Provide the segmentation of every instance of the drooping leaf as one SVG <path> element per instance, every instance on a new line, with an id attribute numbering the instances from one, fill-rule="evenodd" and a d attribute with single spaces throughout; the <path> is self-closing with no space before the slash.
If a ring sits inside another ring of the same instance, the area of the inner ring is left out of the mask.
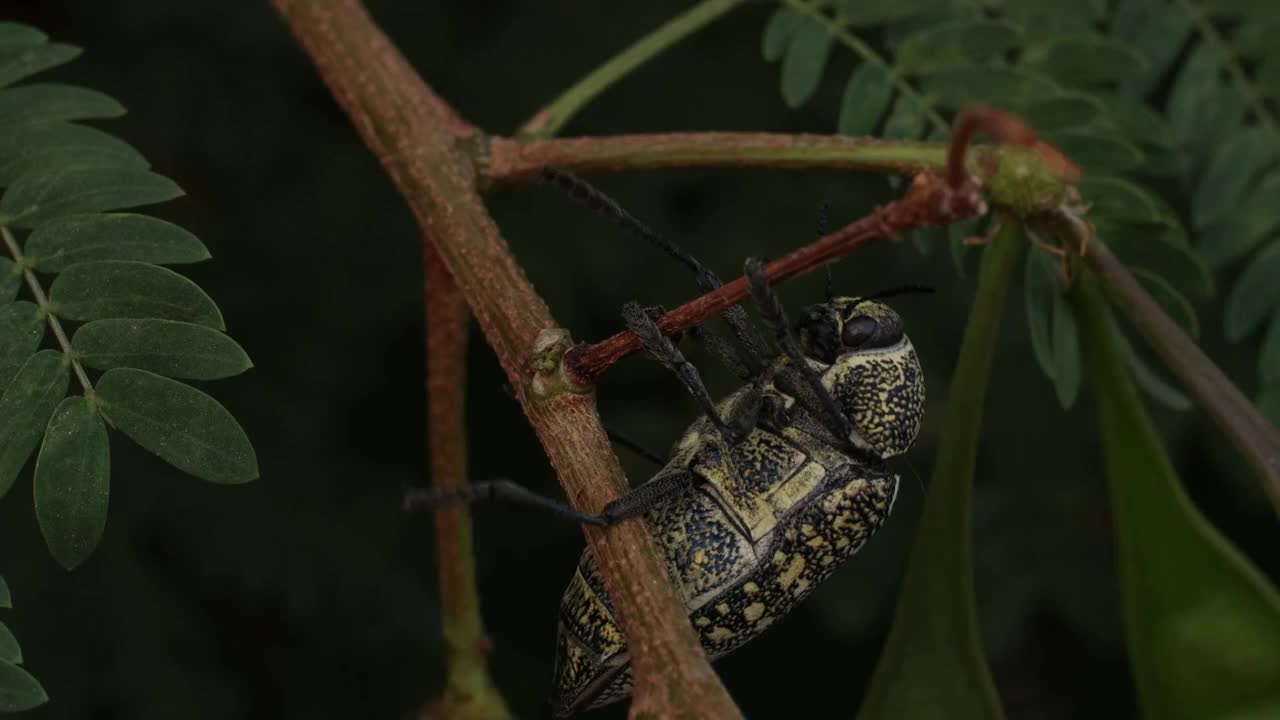
<path id="1" fill-rule="evenodd" d="M 1065 93 L 1060 96 L 1037 100 L 1021 110 L 1020 114 L 1027 123 L 1041 133 L 1074 128 L 1097 122 L 1100 118 L 1105 116 L 1106 110 L 1101 101 L 1092 96 L 1081 93 Z"/>
<path id="2" fill-rule="evenodd" d="M 198 323 L 220 330 L 225 329 L 221 314 L 211 298 L 192 281 L 169 269 L 134 261 L 103 260 L 76 264 L 65 269 L 54 281 L 50 289 L 50 301 L 56 314 L 73 320 L 90 320 L 121 317 L 134 318 L 152 317 Z"/>
<path id="3" fill-rule="evenodd" d="M 44 334 L 45 318 L 37 306 L 29 302 L 23 301 L 0 307 L 0 396 L 2 396 L 12 378 L 39 346 Z"/>
<path id="4" fill-rule="evenodd" d="M 881 65 L 871 62 L 863 62 L 851 74 L 843 96 L 838 124 L 839 132 L 848 135 L 858 136 L 870 134 L 875 128 L 886 111 L 891 98 L 893 89 L 888 73 Z"/>
<path id="5" fill-rule="evenodd" d="M 1040 99 L 1056 96 L 1060 91 L 1059 87 L 1044 76 L 1013 67 L 966 65 L 946 68 L 921 76 L 920 83 L 923 91 L 945 108 L 960 109 L 976 103 L 988 103 L 1000 106 L 1022 107 Z"/>
<path id="6" fill-rule="evenodd" d="M 211 257 L 203 243 L 192 234 L 179 226 L 150 216 L 124 213 L 114 214 L 95 214 L 63 216 L 43 224 L 28 237 L 24 250 L 25 259 L 35 268 L 44 272 L 58 273 L 75 263 L 102 260 L 132 260 L 160 265 L 200 262 Z"/>
<path id="7" fill-rule="evenodd" d="M 133 147 L 116 137 L 92 127 L 63 122 L 11 126 L 0 133 L 0 186 L 12 185 L 27 174 L 38 175 L 54 171 L 62 172 L 80 168 L 126 168 L 144 170 L 150 166 L 144 157 Z"/>
<path id="8" fill-rule="evenodd" d="M 1105 470 L 1111 493 L 1130 658 L 1145 717 L 1173 720 L 1206 720 L 1230 717 L 1280 717 L 1280 594 L 1195 508 L 1182 488 L 1160 438 L 1142 404 L 1115 343 L 1105 301 L 1094 286 L 1081 296 L 1085 348 L 1094 387 Z"/>
<path id="9" fill-rule="evenodd" d="M 783 55 L 781 71 L 781 89 L 783 98 L 788 107 L 797 108 L 809 100 L 816 91 L 821 80 L 828 60 L 834 39 L 824 24 L 813 18 L 805 16 L 794 29 Z"/>
<path id="10" fill-rule="evenodd" d="M 858 716 L 860 720 L 932 720 L 942 717 L 958 720 L 1000 720 L 1004 716 L 982 653 L 976 622 L 973 569 L 973 484 L 979 440 L 982 436 L 982 415 L 1003 308 L 1011 281 L 1022 265 L 1020 255 L 1026 242 L 1017 223 L 1006 224 L 984 251 L 977 292 L 964 335 L 945 413 L 928 496 L 902 584 L 892 627 Z"/>
<path id="11" fill-rule="evenodd" d="M 32 709 L 47 702 L 48 697 L 41 685 L 28 673 L 19 666 L 0 660 L 0 712 L 19 712 Z"/>
<path id="12" fill-rule="evenodd" d="M 11 222 L 20 227 L 34 227 L 55 217 L 81 213 L 130 208 L 158 203 L 181 196 L 183 191 L 169 178 L 142 169 L 118 168 L 86 168 L 69 171 L 50 170 L 29 172 L 16 180 L 0 199 L 0 216 L 17 217 Z"/>
<path id="13" fill-rule="evenodd" d="M 31 356 L 18 371 L 0 398 L 0 498 L 6 494 L 42 436 L 49 418 L 66 392 L 69 377 L 63 354 L 53 350 L 44 350 Z"/>
<path id="14" fill-rule="evenodd" d="M 804 18 L 793 10 L 782 6 L 773 12 L 767 24 L 762 41 L 762 53 L 765 59 L 771 62 L 781 59 L 791 41 L 797 27 L 803 22 Z"/>
<path id="15" fill-rule="evenodd" d="M 1118 82 L 1145 68 L 1147 60 L 1124 43 L 1095 35 L 1081 35 L 1058 39 L 1049 45 L 1042 60 L 1035 66 L 1038 70 L 1066 85 L 1089 86 Z"/>
<path id="16" fill-rule="evenodd" d="M 899 94 L 886 121 L 883 131 L 885 138 L 899 140 L 917 140 L 923 134 L 925 126 L 925 112 L 919 101 L 904 94 Z"/>
<path id="17" fill-rule="evenodd" d="M 12 302 L 16 297 L 22 283 L 22 271 L 14 262 L 4 257 L 0 257 L 0 305 Z"/>
<path id="18" fill-rule="evenodd" d="M 1238 280 L 1228 300 L 1225 321 L 1225 333 L 1229 341 L 1239 341 L 1253 332 L 1280 307 L 1280 241 L 1273 241 L 1270 245 L 1255 255 Z"/>
<path id="19" fill-rule="evenodd" d="M 1204 173 L 1197 181 L 1192 204 L 1192 216 L 1195 228 L 1205 230 L 1238 210 L 1247 189 L 1263 170 L 1280 162 L 1280 151 L 1265 128 L 1253 127 L 1229 134 L 1222 141 Z"/>
<path id="20" fill-rule="evenodd" d="M 896 50 L 894 63 L 900 72 L 910 74 L 939 70 L 971 62 L 980 62 L 1015 45 L 1018 39 L 1017 29 L 1006 23 L 983 20 L 957 20 L 929 26 L 907 37 Z"/>
<path id="21" fill-rule="evenodd" d="M 1181 412 L 1189 410 L 1192 406 L 1191 400 L 1184 394 L 1166 381 L 1146 363 L 1120 330 L 1113 318 L 1111 325 L 1118 349 L 1127 363 L 1138 386 L 1159 403 L 1170 409 Z"/>
<path id="22" fill-rule="evenodd" d="M 38 45 L 18 46 L 10 45 L 6 46 L 0 45 L 0 89 L 32 75 L 68 62 L 82 53 L 79 47 L 58 43 L 48 43 Z"/>
<path id="23" fill-rule="evenodd" d="M 160 319 L 130 319 L 95 320 L 80 327 L 72 339 L 72 345 L 84 365 L 103 370 L 119 367 L 133 367 L 147 370 L 169 377 L 204 380 L 218 379 L 238 374 L 253 366 L 248 357 L 238 344 L 226 335 L 206 326 Z"/>
<path id="24" fill-rule="evenodd" d="M 1242 257 L 1250 252 L 1280 226 L 1280 213 L 1275 212 L 1275 198 L 1280 197 L 1280 170 L 1271 170 L 1261 179 L 1245 198 L 1237 200 L 1230 212 L 1198 235 L 1200 242 L 1196 250 L 1211 267 L 1220 267 Z"/>
<path id="25" fill-rule="evenodd" d="M 39 526 L 54 559 L 69 571 L 79 566 L 96 548 L 106 524 L 109 498 L 109 449 L 105 424 L 83 396 L 72 396 L 63 400 L 50 419 L 34 471 L 34 504 Z"/>
<path id="26" fill-rule="evenodd" d="M 1136 146 L 1115 137 L 1101 134 L 1096 130 L 1067 130 L 1043 134 L 1045 138 L 1074 161 L 1085 169 L 1086 174 L 1117 174 L 1135 167 L 1142 163 L 1145 156 Z"/>
<path id="27" fill-rule="evenodd" d="M 12 608 L 12 600 L 10 591 L 6 581 L 4 580 L 3 576 L 0 576 L 0 608 Z M 0 28 L 0 33 L 2 33 L 4 29 Z"/>
<path id="28" fill-rule="evenodd" d="M 85 119 L 117 117 L 125 113 L 125 108 L 108 95 L 82 87 L 58 84 L 30 84 L 0 91 L 0 125 L 20 123 L 28 124 Z"/>
<path id="29" fill-rule="evenodd" d="M 1126 266 L 1148 269 L 1166 279 L 1176 288 L 1199 297 L 1209 297 L 1214 291 L 1213 279 L 1206 264 L 1187 246 L 1178 229 L 1163 223 L 1146 223 L 1102 217 L 1094 221 L 1098 234 Z"/>
<path id="30" fill-rule="evenodd" d="M 4 623 L 0 623 L 0 662 L 6 662 L 14 664 L 21 664 L 23 660 L 19 644 L 16 638 Z"/>
<path id="31" fill-rule="evenodd" d="M 1053 350 L 1054 372 L 1052 376 L 1057 397 L 1063 408 L 1068 409 L 1073 405 L 1079 390 L 1081 379 L 1081 362 L 1077 324 L 1072 309 L 1061 294 L 1057 294 L 1054 299 L 1053 314 Z"/>
<path id="32" fill-rule="evenodd" d="M 1053 321 L 1053 312 L 1060 290 L 1055 268 L 1044 253 L 1030 251 L 1027 255 L 1024 280 L 1025 307 L 1032 349 L 1038 364 L 1047 377 L 1054 379 L 1056 366 L 1053 347 L 1054 330 Z"/>
<path id="33" fill-rule="evenodd" d="M 7 21 L 0 21 L 0 48 L 11 48 L 38 45 L 44 43 L 48 36 L 36 28 L 25 24 Z"/>
<path id="34" fill-rule="evenodd" d="M 1133 275 L 1170 318 L 1176 322 L 1193 338 L 1198 337 L 1199 325 L 1198 317 L 1194 309 L 1186 298 L 1159 275 L 1141 268 L 1131 268 Z"/>
<path id="35" fill-rule="evenodd" d="M 258 477 L 257 460 L 251 444 L 241 427 L 226 409 L 211 397 L 192 387 L 144 370 L 120 368 L 107 371 L 99 380 L 96 391 L 104 413 L 114 425 L 140 445 L 183 471 L 212 482 L 223 483 L 243 483 Z"/>

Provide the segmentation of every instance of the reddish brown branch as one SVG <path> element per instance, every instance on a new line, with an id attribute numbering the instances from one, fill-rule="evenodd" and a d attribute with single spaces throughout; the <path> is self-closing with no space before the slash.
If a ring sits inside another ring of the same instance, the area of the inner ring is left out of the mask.
<path id="1" fill-rule="evenodd" d="M 765 266 L 764 274 L 772 283 L 781 282 L 844 256 L 874 240 L 898 236 L 919 226 L 947 224 L 985 213 L 987 208 L 977 185 L 969 181 L 963 182 L 958 190 L 950 188 L 939 176 L 923 173 L 916 176 L 906 197 Z M 626 331 L 597 343 L 574 346 L 564 356 L 564 371 L 570 381 L 584 387 L 593 385 L 608 368 L 618 361 L 640 349 L 640 340 L 634 332 Z M 704 322 L 747 297 L 750 292 L 744 277 L 739 278 L 664 315 L 658 321 L 659 328 L 668 335 L 687 330 Z"/>

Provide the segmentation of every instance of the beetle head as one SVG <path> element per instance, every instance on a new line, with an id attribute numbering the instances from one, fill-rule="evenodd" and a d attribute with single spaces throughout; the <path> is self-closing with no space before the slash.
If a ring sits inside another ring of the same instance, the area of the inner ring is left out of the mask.
<path id="1" fill-rule="evenodd" d="M 796 324 L 799 341 L 806 356 L 820 363 L 823 383 L 850 421 L 855 433 L 853 443 L 869 448 L 883 458 L 905 453 L 916 438 L 924 413 L 924 391 L 923 376 L 914 348 L 904 332 L 901 318 L 885 304 L 869 299 L 834 297 L 826 302 L 809 307 Z"/>

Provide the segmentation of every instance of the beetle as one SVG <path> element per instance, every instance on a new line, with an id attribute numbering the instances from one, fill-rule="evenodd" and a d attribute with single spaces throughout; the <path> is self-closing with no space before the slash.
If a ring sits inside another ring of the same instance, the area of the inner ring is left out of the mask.
<path id="1" fill-rule="evenodd" d="M 893 507 L 900 479 L 885 462 L 910 450 L 924 416 L 924 375 L 900 317 L 879 299 L 918 288 L 906 288 L 864 297 L 835 296 L 829 286 L 827 299 L 806 309 L 793 327 L 754 257 L 743 267 L 755 301 L 772 335 L 772 343 L 759 336 L 741 306 L 724 312 L 737 344 L 732 344 L 702 328 L 690 333 L 707 345 L 747 383 L 718 403 L 712 401 L 695 368 L 659 329 L 652 313 L 631 302 L 622 309 L 625 323 L 638 334 L 646 351 L 676 375 L 704 412 L 685 431 L 656 475 L 592 515 L 536 494 L 508 480 L 479 483 L 455 491 L 414 491 L 407 506 L 497 498 L 536 505 L 586 524 L 603 526 L 641 515 L 665 556 L 667 569 L 706 652 L 714 660 L 744 645 L 789 611 L 859 549 L 883 523 Z M 553 683 L 552 710 L 561 717 L 623 699 L 630 694 L 631 679 L 626 641 L 590 551 L 585 549 L 560 605 Z M 601 192 L 568 173 L 549 169 L 543 176 L 690 267 L 705 293 L 721 282 L 696 259 L 654 233 Z"/>

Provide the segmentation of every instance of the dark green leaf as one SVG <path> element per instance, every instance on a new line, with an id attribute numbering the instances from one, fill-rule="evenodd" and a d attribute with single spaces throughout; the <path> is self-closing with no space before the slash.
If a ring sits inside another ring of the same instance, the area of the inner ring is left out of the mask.
<path id="1" fill-rule="evenodd" d="M 0 712 L 19 712 L 34 708 L 47 702 L 48 698 L 44 690 L 36 680 L 22 668 L 7 662 L 0 661 Z"/>
<path id="2" fill-rule="evenodd" d="M 43 122 L 116 117 L 125 114 L 125 108 L 109 96 L 91 89 L 59 84 L 31 84 L 0 91 L 0 125 L 19 123 L 29 124 Z"/>
<path id="3" fill-rule="evenodd" d="M 23 660 L 19 644 L 16 638 L 4 623 L 0 623 L 0 662 L 8 662 L 14 664 L 21 664 Z"/>
<path id="4" fill-rule="evenodd" d="M 20 46 L 0 46 L 0 88 L 10 85 L 27 77 L 70 61 L 81 53 L 81 49 L 70 45 L 54 43 L 40 45 Z"/>
<path id="5" fill-rule="evenodd" d="M 1172 148 L 1176 142 L 1173 131 L 1164 117 L 1139 97 L 1134 97 L 1118 92 L 1101 92 L 1096 94 L 1106 109 L 1106 119 L 1124 135 L 1126 139 L 1136 144 L 1155 147 L 1164 150 Z"/>
<path id="6" fill-rule="evenodd" d="M 1199 243 L 1197 251 L 1212 267 L 1220 267 L 1247 254 L 1280 226 L 1280 213 L 1275 212 L 1276 198 L 1280 196 L 1280 170 L 1274 170 L 1264 175 L 1243 200 L 1235 202 L 1226 216 L 1198 235 Z"/>
<path id="7" fill-rule="evenodd" d="M 1280 712 L 1280 596 L 1262 574 L 1201 516 L 1183 490 L 1160 437 L 1139 398 L 1115 344 L 1106 301 L 1093 287 L 1082 302 L 1083 334 L 1095 396 L 1104 463 L 1111 496 L 1130 659 L 1144 718 L 1179 718 L 1274 717 Z"/>
<path id="8" fill-rule="evenodd" d="M 0 608 L 12 608 L 12 600 L 9 588 L 2 575 L 0 578 Z M 0 28 L 0 33 L 3 33 L 3 28 Z"/>
<path id="9" fill-rule="evenodd" d="M 1106 109 L 1097 98 L 1079 93 L 1068 93 L 1061 96 L 1036 101 L 1024 108 L 1020 114 L 1036 131 L 1041 133 L 1058 130 L 1063 130 L 1095 123 L 1106 114 Z"/>
<path id="10" fill-rule="evenodd" d="M 49 418 L 66 392 L 68 381 L 67 367 L 62 353 L 52 350 L 45 350 L 32 355 L 22 366 L 0 398 L 0 497 L 6 494 L 42 436 Z"/>
<path id="11" fill-rule="evenodd" d="M 1244 100 L 1235 88 L 1227 84 L 1222 76 L 1224 64 L 1220 51 L 1209 42 L 1197 44 L 1176 77 L 1167 105 L 1167 114 L 1175 136 L 1196 160 L 1193 167 L 1198 169 L 1217 145 L 1219 138 L 1242 125 L 1245 108 Z"/>
<path id="12" fill-rule="evenodd" d="M 221 314 L 211 298 L 193 282 L 172 270 L 140 262 L 107 260 L 81 263 L 66 268 L 54 281 L 50 290 L 50 301 L 55 314 L 75 320 L 89 320 L 118 317 L 146 318 L 151 317 L 198 323 L 221 330 L 225 328 Z"/>
<path id="13" fill-rule="evenodd" d="M 1176 322 L 1193 338 L 1199 337 L 1199 324 L 1198 317 L 1194 309 L 1182 294 L 1160 275 L 1140 268 L 1133 268 L 1132 272 L 1134 276 L 1170 318 Z"/>
<path id="14" fill-rule="evenodd" d="M 1175 10 L 1163 3 L 1130 2 L 1121 2 L 1111 25 L 1112 36 L 1125 43 L 1146 60 L 1147 66 L 1143 72 L 1134 73 L 1123 81 L 1122 88 L 1131 96 L 1142 97 L 1151 93 L 1165 76 L 1167 69 L 1177 56 L 1191 30 L 1191 22 L 1186 13 Z"/>
<path id="15" fill-rule="evenodd" d="M 149 166 L 145 158 L 134 148 L 120 139 L 91 127 L 62 122 L 22 125 L 6 129 L 0 136 L 0 185 L 10 186 L 28 173 L 37 174 L 52 171 L 63 171 L 80 168 L 118 168 L 145 169 Z"/>
<path id="16" fill-rule="evenodd" d="M 1029 252 L 1026 260 L 1024 284 L 1026 313 L 1033 352 L 1038 364 L 1047 377 L 1054 379 L 1056 366 L 1053 347 L 1054 332 L 1053 311 L 1060 292 L 1055 266 L 1045 253 Z"/>
<path id="17" fill-rule="evenodd" d="M 1261 375 L 1264 383 L 1271 383 L 1280 384 L 1280 311 L 1273 314 L 1259 352 L 1259 365 L 1261 369 Z"/>
<path id="18" fill-rule="evenodd" d="M 1226 337 L 1232 342 L 1239 341 L 1253 332 L 1280 306 L 1280 241 L 1275 241 L 1256 255 L 1241 275 L 1232 291 L 1227 304 L 1225 322 Z"/>
<path id="19" fill-rule="evenodd" d="M 144 447 L 180 469 L 208 481 L 222 483 L 243 483 L 258 477 L 257 458 L 244 431 L 227 410 L 213 399 L 197 389 L 143 370 L 122 368 L 107 371 L 98 382 L 97 393 L 105 413 L 113 425 Z"/>
<path id="20" fill-rule="evenodd" d="M 1270 132 L 1260 127 L 1252 127 L 1232 133 L 1222 140 L 1204 173 L 1198 178 L 1192 205 L 1192 216 L 1195 228 L 1202 230 L 1224 219 L 1243 203 L 1249 187 L 1262 171 L 1280 161 L 1280 148 L 1276 147 Z"/>
<path id="21" fill-rule="evenodd" d="M 895 54 L 895 65 L 899 71 L 908 74 L 940 70 L 971 62 L 980 62 L 1015 45 L 1018 39 L 1017 31 L 1006 23 L 981 20 L 958 20 L 930 26 L 907 37 L 898 48 Z"/>
<path id="22" fill-rule="evenodd" d="M 872 132 L 885 112 L 891 99 L 893 89 L 889 76 L 883 67 L 874 62 L 863 62 L 851 74 L 843 97 L 838 124 L 839 132 L 848 135 L 861 136 Z"/>
<path id="23" fill-rule="evenodd" d="M 1118 177 L 1098 176 L 1086 176 L 1079 185 L 1083 197 L 1091 203 L 1090 213 L 1123 219 L 1156 222 L 1163 220 L 1156 200 L 1144 189 L 1127 180 Z"/>
<path id="24" fill-rule="evenodd" d="M 128 208 L 162 202 L 183 195 L 182 190 L 168 178 L 143 169 L 113 168 L 86 168 L 68 172 L 56 171 L 28 173 L 19 178 L 0 199 L 0 216 L 22 216 L 13 224 L 23 227 L 32 227 L 59 216 L 90 212 Z"/>
<path id="25" fill-rule="evenodd" d="M 62 567 L 71 570 L 83 563 L 97 546 L 106 524 L 109 498 L 109 449 L 105 424 L 83 396 L 65 398 L 51 417 L 36 464 L 34 475 L 34 502 L 37 519 L 52 556 Z"/>
<path id="26" fill-rule="evenodd" d="M 765 59 L 771 62 L 779 60 L 783 55 L 791 41 L 796 29 L 804 20 L 803 16 L 788 8 L 783 7 L 775 10 L 768 21 L 762 41 L 762 51 Z"/>
<path id="27" fill-rule="evenodd" d="M 925 114 L 924 109 L 916 99 L 903 94 L 899 94 L 886 121 L 883 133 L 886 139 L 903 140 L 918 140 L 923 133 L 925 126 Z"/>
<path id="28" fill-rule="evenodd" d="M 75 263 L 100 260 L 132 260 L 161 265 L 199 262 L 211 257 L 202 242 L 192 234 L 179 226 L 153 217 L 135 214 L 97 214 L 63 216 L 43 224 L 28 237 L 23 253 L 32 267 L 44 272 L 58 273 Z"/>
<path id="29" fill-rule="evenodd" d="M 1261 412 L 1269 421 L 1275 425 L 1280 426 L 1280 383 L 1273 383 L 1265 386 L 1262 390 L 1258 399 L 1258 405 Z"/>
<path id="30" fill-rule="evenodd" d="M 1192 406 L 1190 399 L 1163 379 L 1157 372 L 1150 368 L 1121 332 L 1113 319 L 1112 324 L 1117 346 L 1128 364 L 1137 385 L 1155 400 L 1170 409 L 1181 412 L 1189 410 Z"/>
<path id="31" fill-rule="evenodd" d="M 22 283 L 22 271 L 14 262 L 4 257 L 0 257 L 0 305 L 12 302 L 16 297 Z"/>
<path id="32" fill-rule="evenodd" d="M 1142 56 L 1123 43 L 1098 36 L 1081 36 L 1058 39 L 1049 45 L 1042 60 L 1035 65 L 1036 69 L 1064 84 L 1082 86 L 1089 86 L 1117 82 L 1145 69 L 1146 61 Z"/>
<path id="33" fill-rule="evenodd" d="M 1045 138 L 1086 170 L 1086 176 L 1090 173 L 1108 174 L 1121 172 L 1135 167 L 1143 161 L 1144 155 L 1136 146 L 1119 139 L 1099 134 L 1097 130 L 1068 130 L 1044 134 Z"/>
<path id="34" fill-rule="evenodd" d="M 883 25 L 936 9 L 944 5 L 943 0 L 837 0 L 838 11 L 841 19 L 845 24 L 856 27 L 878 26 Z"/>
<path id="35" fill-rule="evenodd" d="M 3 394 L 12 378 L 38 347 L 43 337 L 46 320 L 38 307 L 32 303 L 23 301 L 0 307 L 0 396 Z"/>
<path id="36" fill-rule="evenodd" d="M 85 324 L 73 335 L 72 344 L 83 364 L 98 369 L 109 369 L 117 367 L 136 367 L 171 377 L 204 380 L 218 379 L 238 374 L 253 366 L 248 357 L 238 344 L 225 334 L 205 326 L 159 319 L 104 319 Z"/>
<path id="37" fill-rule="evenodd" d="M 43 43 L 47 40 L 47 36 L 39 30 L 31 26 L 19 23 L 6 21 L 0 21 L 0 47 L 16 47 L 38 45 Z"/>
<path id="38" fill-rule="evenodd" d="M 798 108 L 813 96 L 822 78 L 834 39 L 824 24 L 806 15 L 794 30 L 783 56 L 781 71 L 781 90 L 784 101 L 791 108 Z"/>
<path id="39" fill-rule="evenodd" d="M 1099 235 L 1126 266 L 1148 269 L 1160 275 L 1181 290 L 1199 297 L 1209 297 L 1214 291 L 1212 275 L 1203 261 L 1186 244 L 1180 237 L 1180 231 L 1163 223 L 1143 223 L 1105 218 L 1099 218 L 1094 222 Z"/>
<path id="40" fill-rule="evenodd" d="M 1069 409 L 1073 404 L 1078 394 L 1081 380 L 1081 361 L 1077 326 L 1072 308 L 1060 293 L 1054 297 L 1053 316 L 1053 350 L 1054 372 L 1052 376 L 1058 400 L 1064 409 Z"/>
<path id="41" fill-rule="evenodd" d="M 944 107 L 958 109 L 981 102 L 1002 106 L 1021 107 L 1042 99 L 1058 95 L 1060 91 L 1057 85 L 1046 77 L 1021 69 L 1003 66 L 984 66 L 968 65 L 948 68 L 922 76 L 920 80 L 923 91 Z"/>

